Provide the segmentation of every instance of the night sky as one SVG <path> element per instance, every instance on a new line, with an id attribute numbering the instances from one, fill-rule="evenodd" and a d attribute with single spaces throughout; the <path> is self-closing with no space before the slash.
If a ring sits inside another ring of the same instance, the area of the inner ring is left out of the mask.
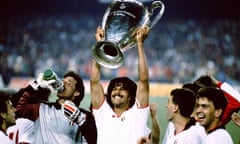
<path id="1" fill-rule="evenodd" d="M 0 16 L 25 15 L 33 15 L 46 14 L 50 15 L 59 14 L 66 14 L 79 15 L 83 14 L 96 15 L 102 15 L 107 5 L 98 3 L 97 0 L 0 0 Z M 214 19 L 240 19 L 240 0 L 161 0 L 166 4 L 166 9 L 164 14 L 165 18 L 198 18 L 203 19 L 201 18 Z"/>

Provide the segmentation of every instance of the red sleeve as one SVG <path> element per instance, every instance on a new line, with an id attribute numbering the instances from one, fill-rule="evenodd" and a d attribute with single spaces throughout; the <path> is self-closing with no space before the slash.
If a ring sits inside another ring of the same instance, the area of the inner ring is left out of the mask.
<path id="1" fill-rule="evenodd" d="M 221 125 L 223 126 L 227 124 L 231 119 L 231 115 L 235 112 L 239 111 L 240 109 L 240 104 L 237 99 L 236 99 L 231 95 L 227 92 L 223 90 L 224 91 L 224 95 L 227 99 L 228 100 L 228 104 L 227 104 L 226 108 L 222 117 L 222 123 Z M 218 86 L 221 90 L 221 85 L 224 83 L 220 82 L 217 84 L 217 88 Z"/>
<path id="2" fill-rule="evenodd" d="M 18 113 L 20 117 L 22 117 L 27 118 L 34 121 L 38 118 L 39 114 L 39 111 L 40 103 L 30 103 L 31 95 L 28 91 L 25 91 L 21 97 L 16 107 L 17 111 L 17 115 Z"/>

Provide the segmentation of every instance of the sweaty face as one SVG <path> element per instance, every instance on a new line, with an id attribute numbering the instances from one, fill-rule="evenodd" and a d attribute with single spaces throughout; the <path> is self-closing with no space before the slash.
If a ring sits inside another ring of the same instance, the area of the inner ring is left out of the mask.
<path id="1" fill-rule="evenodd" d="M 111 100 L 115 108 L 116 107 L 121 108 L 125 108 L 129 106 L 129 103 L 130 99 L 129 94 L 126 88 L 125 88 L 123 83 L 118 82 L 117 84 L 116 82 L 112 90 L 111 95 Z"/>
<path id="2" fill-rule="evenodd" d="M 78 95 L 80 93 L 76 90 L 76 86 L 77 82 L 73 77 L 68 76 L 67 78 L 66 76 L 63 80 L 64 87 L 64 91 L 59 92 L 59 90 L 57 94 L 59 98 L 70 100 L 73 100 L 74 96 Z"/>
<path id="3" fill-rule="evenodd" d="M 206 98 L 199 98 L 197 101 L 196 109 L 195 114 L 196 114 L 196 118 L 199 122 L 200 124 L 204 126 L 207 130 L 212 126 L 215 119 L 215 109 L 213 103 Z"/>

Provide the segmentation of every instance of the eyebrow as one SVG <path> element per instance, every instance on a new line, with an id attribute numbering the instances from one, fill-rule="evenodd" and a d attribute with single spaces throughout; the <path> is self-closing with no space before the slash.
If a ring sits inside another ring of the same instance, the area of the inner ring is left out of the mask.
<path id="1" fill-rule="evenodd" d="M 121 82 L 116 82 L 114 85 L 114 87 L 124 87 L 124 84 Z"/>
<path id="2" fill-rule="evenodd" d="M 210 106 L 209 104 L 198 104 L 197 102 L 196 107 L 202 107 L 206 108 Z"/>

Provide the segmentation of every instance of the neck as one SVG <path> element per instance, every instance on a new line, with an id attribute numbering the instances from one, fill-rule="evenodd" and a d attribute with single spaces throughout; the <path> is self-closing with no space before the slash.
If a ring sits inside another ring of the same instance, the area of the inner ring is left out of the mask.
<path id="1" fill-rule="evenodd" d="M 5 123 L 3 121 L 3 125 L 2 123 L 0 130 L 4 132 L 5 134 L 6 132 L 7 127 Z"/>
<path id="2" fill-rule="evenodd" d="M 183 131 L 185 128 L 187 124 L 190 120 L 190 118 L 186 118 L 181 116 L 177 116 L 176 119 L 175 117 L 173 121 L 175 129 L 175 134 L 177 134 Z"/>
<path id="3" fill-rule="evenodd" d="M 220 121 L 216 119 L 215 120 L 214 119 L 212 123 L 211 121 L 211 125 L 210 123 L 208 127 L 207 125 L 205 128 L 207 132 L 209 132 L 220 126 Z"/>
<path id="4" fill-rule="evenodd" d="M 124 108 L 118 107 L 115 106 L 113 109 L 115 113 L 117 116 L 121 116 L 121 114 L 127 110 L 128 110 L 128 107 L 122 107 Z"/>

